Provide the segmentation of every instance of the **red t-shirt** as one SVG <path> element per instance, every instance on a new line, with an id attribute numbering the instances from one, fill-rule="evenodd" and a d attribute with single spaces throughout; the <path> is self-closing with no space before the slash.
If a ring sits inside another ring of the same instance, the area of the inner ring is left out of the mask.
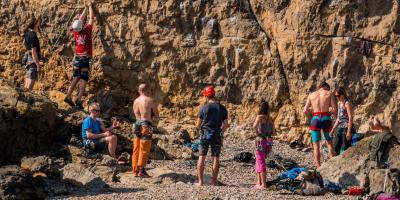
<path id="1" fill-rule="evenodd" d="M 85 54 L 91 57 L 92 55 L 92 26 L 91 24 L 87 24 L 80 32 L 73 32 L 76 45 L 76 54 Z"/>

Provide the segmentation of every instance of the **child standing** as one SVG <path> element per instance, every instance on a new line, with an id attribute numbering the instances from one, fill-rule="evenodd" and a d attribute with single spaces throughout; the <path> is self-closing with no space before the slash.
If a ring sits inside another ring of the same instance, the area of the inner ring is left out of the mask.
<path id="1" fill-rule="evenodd" d="M 253 125 L 253 128 L 256 133 L 256 153 L 255 151 L 256 157 L 256 166 L 257 180 L 255 188 L 260 189 L 266 189 L 266 167 L 265 160 L 268 154 L 272 149 L 272 140 L 271 135 L 275 132 L 274 124 L 272 119 L 269 115 L 269 108 L 268 103 L 264 100 L 262 100 L 259 106 L 259 111 L 255 121 Z"/>

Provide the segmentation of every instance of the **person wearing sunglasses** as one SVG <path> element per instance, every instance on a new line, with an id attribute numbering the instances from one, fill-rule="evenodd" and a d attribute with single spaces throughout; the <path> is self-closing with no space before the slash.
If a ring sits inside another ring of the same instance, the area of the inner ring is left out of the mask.
<path id="1" fill-rule="evenodd" d="M 112 130 L 119 127 L 118 122 L 114 121 L 111 127 L 107 128 L 97 119 L 100 115 L 100 105 L 97 103 L 92 103 L 89 108 L 90 115 L 83 121 L 82 126 L 82 136 L 84 145 L 90 149 L 95 151 L 99 151 L 107 149 L 111 157 L 115 158 L 115 152 L 117 145 L 117 136 L 112 133 Z"/>
<path id="2" fill-rule="evenodd" d="M 352 133 L 356 133 L 355 132 L 353 124 L 353 112 L 352 107 L 349 101 L 345 90 L 343 87 L 339 87 L 335 92 L 335 97 L 337 98 L 338 102 L 338 116 L 330 134 L 332 136 L 335 130 L 337 129 L 337 133 L 336 138 L 334 144 L 334 148 L 337 156 L 343 152 L 351 146 Z"/>

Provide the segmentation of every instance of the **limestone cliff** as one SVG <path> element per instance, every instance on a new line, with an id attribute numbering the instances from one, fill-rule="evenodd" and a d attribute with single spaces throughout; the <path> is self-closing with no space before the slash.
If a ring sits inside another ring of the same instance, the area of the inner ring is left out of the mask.
<path id="1" fill-rule="evenodd" d="M 209 84 L 215 85 L 222 100 L 226 102 L 231 112 L 232 135 L 244 130 L 253 120 L 255 102 L 263 98 L 270 102 L 279 133 L 301 139 L 306 130 L 306 118 L 300 113 L 308 92 L 315 89 L 319 81 L 326 80 L 334 86 L 343 85 L 349 88 L 350 98 L 356 109 L 356 124 L 364 130 L 368 118 L 372 115 L 379 115 L 393 127 L 400 127 L 399 100 L 400 57 L 399 52 L 399 2 L 394 0 L 189 0 L 140 0 L 136 1 L 120 0 L 99 0 L 95 2 L 94 43 L 94 66 L 86 101 L 98 100 L 102 102 L 104 112 L 111 114 L 127 115 L 138 84 L 142 82 L 149 83 L 161 105 L 162 116 L 165 120 L 192 123 L 188 120 L 195 116 L 202 88 Z M 5 70 L 2 75 L 6 78 L 21 82 L 24 76 L 23 69 L 17 65 L 24 50 L 22 35 L 27 19 L 33 14 L 42 18 L 40 39 L 44 48 L 43 53 L 50 60 L 45 66 L 45 73 L 35 88 L 53 93 L 66 92 L 72 72 L 71 62 L 73 55 L 72 34 L 67 30 L 71 20 L 83 7 L 81 2 L 69 0 L 56 1 L 44 0 L 4 0 L 0 12 L 0 64 Z M 368 56 L 363 55 L 358 47 L 365 41 L 372 43 L 372 53 Z"/>

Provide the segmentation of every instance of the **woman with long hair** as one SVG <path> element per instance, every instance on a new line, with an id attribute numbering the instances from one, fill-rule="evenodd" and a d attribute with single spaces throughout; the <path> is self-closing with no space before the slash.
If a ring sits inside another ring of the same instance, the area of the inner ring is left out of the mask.
<path id="1" fill-rule="evenodd" d="M 265 160 L 268 154 L 272 149 L 272 140 L 271 136 L 275 131 L 274 124 L 272 119 L 269 115 L 269 108 L 268 104 L 264 99 L 260 102 L 258 114 L 254 123 L 253 128 L 256 134 L 256 140 L 255 144 L 256 148 L 255 150 L 256 160 L 256 166 L 257 179 L 255 188 L 260 189 L 266 189 L 266 165 Z"/>
<path id="2" fill-rule="evenodd" d="M 335 97 L 337 98 L 338 102 L 338 116 L 332 129 L 331 134 L 332 135 L 333 134 L 335 129 L 337 128 L 337 135 L 334 144 L 334 148 L 337 156 L 338 155 L 340 154 L 352 145 L 351 144 L 352 135 L 355 131 L 354 132 L 353 119 L 353 111 L 352 106 L 349 101 L 348 98 L 347 94 L 344 88 L 343 87 L 339 87 L 335 92 Z"/>
<path id="3" fill-rule="evenodd" d="M 30 21 L 27 29 L 25 32 L 24 39 L 25 37 L 24 43 L 26 50 L 26 58 L 27 58 L 25 67 L 26 73 L 26 77 L 24 86 L 30 91 L 32 91 L 35 83 L 37 81 L 38 75 L 41 71 L 41 67 L 39 62 L 41 58 L 40 48 L 40 44 L 39 40 L 37 36 L 37 32 L 39 31 L 40 20 L 36 18 L 32 17 Z"/>

